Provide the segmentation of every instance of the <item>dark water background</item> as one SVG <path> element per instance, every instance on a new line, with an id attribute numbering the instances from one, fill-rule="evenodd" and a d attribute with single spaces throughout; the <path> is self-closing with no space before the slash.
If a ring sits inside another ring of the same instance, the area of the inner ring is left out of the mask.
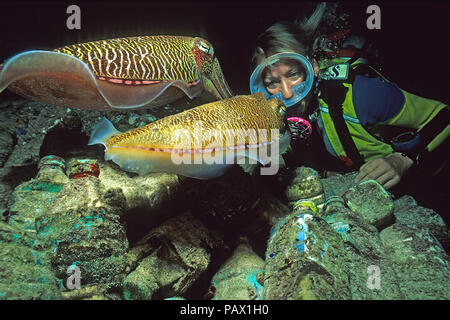
<path id="1" fill-rule="evenodd" d="M 282 20 L 292 20 L 299 17 L 304 13 L 310 14 L 314 10 L 316 3 L 297 1 L 238 1 L 234 0 L 212 1 L 110 1 L 92 2 L 68 1 L 0 2 L 0 60 L 2 61 L 19 52 L 34 49 L 49 49 L 75 43 L 110 38 L 140 35 L 172 34 L 204 37 L 212 43 L 221 63 L 225 76 L 235 93 L 248 94 L 249 62 L 255 38 L 266 28 L 275 22 Z M 450 29 L 449 25 L 450 3 L 444 1 L 410 2 L 353 2 L 342 3 L 350 10 L 352 31 L 365 35 L 380 51 L 382 57 L 384 74 L 402 88 L 416 94 L 450 103 L 450 78 Z M 367 30 L 366 25 L 366 7 L 371 4 L 378 4 L 381 9 L 381 30 Z M 81 30 L 69 30 L 66 26 L 67 15 L 66 8 L 71 4 L 78 4 L 81 9 Z M 11 94 L 5 92 L 0 95 L 0 101 L 11 98 Z"/>

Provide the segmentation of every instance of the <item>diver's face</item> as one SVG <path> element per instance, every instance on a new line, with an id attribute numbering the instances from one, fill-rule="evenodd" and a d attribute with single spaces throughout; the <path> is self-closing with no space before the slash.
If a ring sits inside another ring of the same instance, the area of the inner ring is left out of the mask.
<path id="1" fill-rule="evenodd" d="M 264 71 L 262 75 L 264 84 L 267 91 L 272 95 L 281 92 L 285 100 L 286 99 L 290 99 L 292 96 L 292 87 L 299 84 L 305 80 L 306 74 L 301 64 L 297 63 L 284 63 L 283 62 L 267 67 Z"/>

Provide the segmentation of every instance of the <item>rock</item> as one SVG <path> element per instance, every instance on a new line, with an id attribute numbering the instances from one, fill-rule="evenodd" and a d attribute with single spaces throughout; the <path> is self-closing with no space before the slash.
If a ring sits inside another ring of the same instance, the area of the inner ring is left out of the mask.
<path id="1" fill-rule="evenodd" d="M 325 300 L 346 299 L 350 298 L 348 274 L 344 259 L 345 249 L 341 239 L 332 227 L 321 218 L 313 216 L 311 210 L 307 214 L 303 210 L 301 214 L 294 212 L 279 221 L 277 225 L 273 228 L 266 253 L 266 264 L 264 274 L 264 286 L 263 299 L 290 300 L 302 300 L 321 299 Z"/>
<path id="2" fill-rule="evenodd" d="M 132 211 L 136 209 L 142 209 L 146 211 L 151 209 L 146 198 L 144 190 L 137 185 L 133 178 L 128 175 L 122 170 L 110 162 L 98 161 L 100 169 L 100 173 L 99 178 L 103 185 L 107 186 L 112 189 L 118 188 L 121 189 L 123 194 L 125 198 L 125 206 L 124 211 Z"/>
<path id="3" fill-rule="evenodd" d="M 182 297 L 175 296 L 173 297 L 163 299 L 165 300 L 186 300 L 186 299 Z"/>
<path id="4" fill-rule="evenodd" d="M 264 260 L 259 257 L 252 249 L 248 243 L 241 243 L 235 250 L 232 255 L 221 267 L 211 280 L 211 285 L 210 290 L 214 290 L 213 300 L 262 300 L 263 287 L 261 283 L 263 278 Z"/>
<path id="5" fill-rule="evenodd" d="M 30 247 L 31 249 L 38 250 L 43 250 L 45 246 L 38 241 L 35 230 L 27 230 L 10 224 L 2 221 L 0 221 L 0 242 L 11 242 L 19 244 Z"/>
<path id="6" fill-rule="evenodd" d="M 99 285 L 89 285 L 83 287 L 79 289 L 75 289 L 70 291 L 63 292 L 61 293 L 62 299 L 67 300 L 71 300 L 90 299 L 95 298 L 93 299 L 98 300 L 97 298 L 103 297 L 103 293 L 105 289 L 103 286 Z"/>
<path id="7" fill-rule="evenodd" d="M 439 299 L 448 300 L 450 297 L 449 258 L 435 237 L 426 230 L 404 225 L 405 224 L 396 223 L 380 232 L 380 236 L 384 246 L 391 257 L 399 281 L 400 289 L 404 299 L 410 299 L 414 300 L 421 299 Z M 383 272 L 381 276 L 383 280 Z"/>
<path id="8" fill-rule="evenodd" d="M 153 173 L 142 176 L 137 176 L 131 177 L 124 171 L 119 168 L 114 164 L 110 162 L 99 161 L 100 171 L 99 178 L 103 185 L 108 186 L 109 190 L 117 189 L 121 190 L 125 200 L 121 211 L 123 220 L 126 221 L 128 232 L 129 241 L 132 245 L 152 229 L 155 226 L 177 213 L 178 207 L 178 203 L 182 202 L 183 192 L 186 188 L 181 184 L 178 176 L 174 174 L 160 173 Z"/>
<path id="9" fill-rule="evenodd" d="M 375 299 L 382 300 L 401 299 L 403 297 L 400 291 L 398 282 L 395 271 L 392 267 L 392 262 L 390 258 L 386 253 L 381 241 L 377 228 L 371 225 L 366 223 L 362 215 L 357 212 L 353 212 L 344 206 L 344 201 L 339 197 L 336 196 L 328 200 L 324 210 L 321 215 L 333 228 L 341 237 L 344 242 L 345 253 L 344 257 L 345 263 L 345 267 L 348 271 L 349 277 L 349 288 L 352 300 L 371 300 Z M 374 268 L 382 269 L 383 285 L 379 287 L 368 284 L 370 272 Z"/>
<path id="10" fill-rule="evenodd" d="M 100 295 L 95 295 L 82 299 L 85 300 L 111 300 L 111 299 L 103 294 L 98 294 Z"/>
<path id="11" fill-rule="evenodd" d="M 174 283 L 180 282 L 180 275 L 185 274 L 183 278 L 187 279 L 186 270 L 178 264 L 159 258 L 155 252 L 146 257 L 140 262 L 138 267 L 125 278 L 123 285 L 124 289 L 123 294 L 126 300 L 152 300 L 159 290 L 166 290 L 166 291 L 161 294 L 170 296 L 167 290 L 176 291 L 178 291 L 171 286 Z M 185 287 L 180 290 L 182 295 L 189 287 Z"/>
<path id="12" fill-rule="evenodd" d="M 157 120 L 157 118 L 150 114 L 142 115 L 133 112 L 129 114 L 128 122 L 129 124 L 134 126 L 135 127 L 140 127 L 148 124 L 152 122 Z"/>
<path id="13" fill-rule="evenodd" d="M 394 201 L 394 214 L 396 218 L 396 222 L 399 223 L 416 228 L 427 229 L 434 235 L 445 248 L 450 248 L 450 234 L 445 222 L 440 215 L 431 209 L 419 206 L 418 206 L 416 201 L 410 196 L 406 195 Z"/>
<path id="14" fill-rule="evenodd" d="M 8 211 L 8 199 L 12 191 L 12 187 L 0 180 L 0 218 L 7 215 Z M 0 168 L 0 175 L 1 177 L 1 172 L 2 170 Z"/>
<path id="15" fill-rule="evenodd" d="M 12 300 L 61 299 L 59 281 L 54 275 L 51 269 L 50 260 L 45 248 L 45 244 L 42 243 L 37 239 L 35 230 L 30 230 L 22 229 L 20 224 L 12 225 L 0 221 L 0 300 Z"/>
<path id="16" fill-rule="evenodd" d="M 38 173 L 35 179 L 43 183 L 45 182 L 61 186 L 69 182 L 69 179 L 65 173 L 66 168 L 64 159 L 58 156 L 52 155 L 48 155 L 40 159 L 38 166 Z"/>
<path id="17" fill-rule="evenodd" d="M 9 206 L 9 211 L 10 217 L 8 222 L 12 225 L 17 225 L 26 230 L 30 230 L 35 231 L 35 219 L 45 213 L 51 203 L 69 180 L 64 172 L 65 166 L 64 159 L 52 155 L 41 158 L 39 166 L 39 170 L 35 178 L 23 183 L 16 187 L 12 195 L 12 200 Z"/>
<path id="18" fill-rule="evenodd" d="M 106 190 L 98 178 L 91 176 L 70 180 L 57 195 L 44 214 L 36 219 L 36 227 L 38 238 L 42 241 L 46 241 L 49 251 L 53 270 L 59 278 L 67 278 L 67 267 L 74 265 L 81 269 L 82 285 L 95 284 L 104 284 L 110 286 L 119 286 L 126 266 L 125 256 L 128 246 L 125 230 L 120 221 L 120 208 L 110 206 L 105 198 Z M 124 197 L 119 193 L 116 197 Z"/>
<path id="19" fill-rule="evenodd" d="M 352 172 L 345 174 L 334 174 L 328 177 L 321 180 L 326 198 L 328 198 L 333 195 L 342 196 L 349 189 L 357 185 L 354 182 L 357 175 L 359 171 L 354 171 L 356 172 Z"/>
<path id="20" fill-rule="evenodd" d="M 119 130 L 128 130 L 154 121 L 156 118 L 150 114 L 148 110 L 134 110 L 131 123 L 129 112 L 125 111 L 121 112 L 117 111 L 90 111 L 77 109 L 63 108 L 27 100 L 4 103 L 0 117 L 0 129 L 1 133 L 0 138 L 0 166 L 11 167 L 18 167 L 36 164 L 42 151 L 49 149 L 55 154 L 62 156 L 67 152 L 67 146 L 72 144 L 72 148 L 79 148 L 81 140 L 84 148 L 87 142 L 85 138 L 90 135 L 94 126 L 104 116 L 112 120 L 115 125 L 119 125 Z M 57 131 L 57 139 L 46 140 Z M 76 131 L 75 137 L 80 137 L 74 139 L 71 135 L 70 130 Z M 173 110 L 165 111 L 166 116 Z M 65 139 L 70 136 L 70 140 Z"/>
<path id="21" fill-rule="evenodd" d="M 374 180 L 369 180 L 359 184 L 356 186 L 351 188 L 342 196 L 346 204 L 352 211 L 360 213 L 368 223 L 373 225 L 380 230 L 393 223 L 395 220 L 393 213 L 393 201 L 390 194 L 377 182 Z"/>
<path id="22" fill-rule="evenodd" d="M 10 232 L 5 232 L 5 228 L 2 228 L 1 233 L 2 238 L 0 241 L 0 300 L 35 300 L 40 299 L 45 300 L 60 299 L 60 293 L 57 279 L 53 274 L 49 268 L 48 258 L 45 253 L 34 249 L 21 243 L 17 240 L 20 236 L 15 232 L 9 237 L 5 235 Z"/>
<path id="23" fill-rule="evenodd" d="M 244 222 L 241 228 L 241 234 L 247 237 L 256 253 L 262 257 L 264 257 L 267 245 L 267 239 L 269 238 L 272 227 L 276 224 L 278 220 L 291 212 L 289 207 L 269 193 L 259 189 L 259 199 L 247 214 L 246 216 L 248 219 Z"/>
<path id="24" fill-rule="evenodd" d="M 23 105 L 19 106 L 13 106 L 3 111 L 3 117 L 7 118 L 6 122 L 10 123 L 9 128 L 13 129 L 16 133 L 17 141 L 14 148 L 5 164 L 5 167 L 18 167 L 39 162 L 41 146 L 48 132 L 54 129 L 70 126 L 71 120 L 65 118 L 71 116 L 65 108 L 55 108 L 49 105 L 36 102 L 27 102 Z"/>
<path id="25" fill-rule="evenodd" d="M 1 128 L 0 135 L 0 167 L 4 167 L 3 166 L 12 152 L 14 147 L 14 139 L 13 134 L 9 131 L 8 131 L 3 128 Z"/>
<path id="26" fill-rule="evenodd" d="M 158 213 L 167 212 L 167 209 L 171 208 L 171 203 L 178 202 L 180 195 L 180 182 L 179 178 L 176 174 L 160 173 L 155 173 L 142 176 L 138 176 L 133 179 L 138 187 L 143 190 L 146 201 L 151 211 L 149 214 L 154 216 Z"/>
<path id="27" fill-rule="evenodd" d="M 189 205 L 193 213 L 209 224 L 215 225 L 222 230 L 231 234 L 237 233 L 252 220 L 255 213 L 253 210 L 260 201 L 260 196 L 258 188 L 255 184 L 251 176 L 244 172 L 239 166 L 234 166 L 222 176 L 211 180 L 206 180 L 188 179 L 184 181 L 186 193 L 185 200 Z"/>
<path id="28" fill-rule="evenodd" d="M 307 199 L 318 198 L 318 204 L 323 202 L 321 197 L 320 197 L 323 193 L 323 187 L 319 177 L 318 172 L 311 168 L 305 167 L 297 167 L 294 172 L 292 179 L 287 187 L 285 191 L 285 196 L 289 202 L 293 202 L 302 199 Z"/>
<path id="29" fill-rule="evenodd" d="M 45 213 L 51 203 L 57 196 L 58 192 L 62 190 L 62 186 L 48 183 L 39 182 L 38 180 L 33 179 L 24 183 L 23 183 L 16 187 L 12 195 L 12 202 L 10 205 L 9 215 L 10 213 L 9 223 L 20 227 L 26 230 L 31 230 L 35 231 L 35 220 Z"/>
<path id="30" fill-rule="evenodd" d="M 206 270 L 210 262 L 212 248 L 217 247 L 218 236 L 209 230 L 189 213 L 185 212 L 168 220 L 160 226 L 152 230 L 131 249 L 127 255 L 128 269 L 133 270 L 126 278 L 123 283 L 123 294 L 126 299 L 162 299 L 174 296 L 182 296 L 190 287 Z"/>

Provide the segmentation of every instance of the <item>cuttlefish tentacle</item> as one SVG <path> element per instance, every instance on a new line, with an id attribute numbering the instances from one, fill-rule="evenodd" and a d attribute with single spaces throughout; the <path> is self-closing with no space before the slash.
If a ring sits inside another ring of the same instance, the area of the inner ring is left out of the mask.
<path id="1" fill-rule="evenodd" d="M 232 96 L 211 46 L 207 41 L 200 38 L 169 36 L 142 36 L 98 41 L 68 46 L 50 51 L 30 51 L 19 54 L 8 60 L 0 71 L 0 92 L 8 87 L 17 93 L 31 99 L 57 105 L 94 109 L 130 109 L 157 106 L 172 102 L 178 99 L 184 94 L 192 99 L 201 93 L 204 88 L 218 98 L 227 98 Z M 204 84 L 203 80 L 213 79 L 219 84 L 213 88 Z M 211 48 L 205 51 L 204 46 Z"/>
<path id="2" fill-rule="evenodd" d="M 213 94 L 218 99 L 222 99 L 225 97 L 231 97 L 233 94 L 225 79 L 218 60 L 214 55 L 214 50 L 211 44 L 202 38 L 194 38 L 193 40 L 192 51 L 199 71 L 203 76 L 203 84 L 205 89 Z"/>
<path id="3" fill-rule="evenodd" d="M 265 157 L 269 148 L 278 143 L 280 153 L 285 152 L 291 136 L 284 129 L 283 116 L 285 109 L 284 105 L 278 100 L 274 99 L 266 101 L 263 93 L 258 93 L 251 96 L 239 96 L 210 103 L 158 120 L 147 125 L 124 133 L 118 132 L 107 119 L 103 119 L 95 128 L 88 144 L 103 144 L 105 148 L 105 160 L 111 160 L 117 164 L 124 170 L 141 174 L 152 172 L 168 172 L 201 179 L 213 178 L 221 175 L 232 165 L 242 158 L 253 159 L 264 165 L 274 159 Z"/>

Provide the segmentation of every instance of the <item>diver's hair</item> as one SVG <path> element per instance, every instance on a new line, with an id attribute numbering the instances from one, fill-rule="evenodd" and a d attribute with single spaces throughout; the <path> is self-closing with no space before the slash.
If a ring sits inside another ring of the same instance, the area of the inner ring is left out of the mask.
<path id="1" fill-rule="evenodd" d="M 274 24 L 264 31 L 256 40 L 256 47 L 252 55 L 251 70 L 255 69 L 259 57 L 266 57 L 283 52 L 293 52 L 298 53 L 312 58 L 314 51 L 314 43 L 317 38 L 317 29 L 322 19 L 326 7 L 326 3 L 320 3 L 317 6 L 313 14 L 308 18 L 303 19 L 303 21 L 297 20 L 293 22 L 279 22 Z"/>

